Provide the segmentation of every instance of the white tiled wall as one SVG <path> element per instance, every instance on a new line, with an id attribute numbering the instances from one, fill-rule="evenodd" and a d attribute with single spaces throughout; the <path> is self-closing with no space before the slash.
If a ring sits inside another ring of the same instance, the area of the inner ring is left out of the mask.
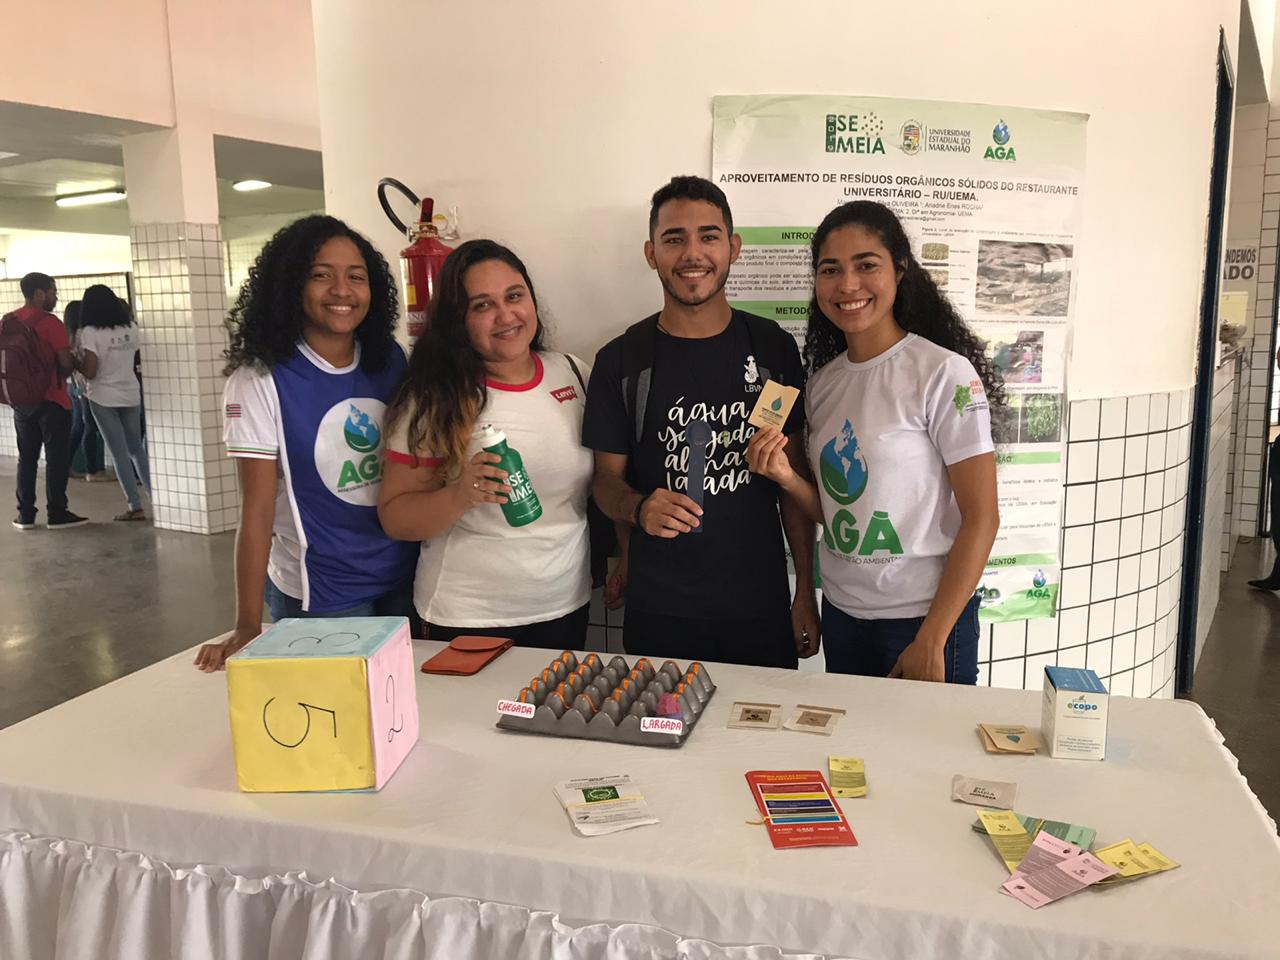
<path id="1" fill-rule="evenodd" d="M 131 230 L 137 316 L 148 361 L 144 370 L 155 521 L 159 527 L 208 534 L 236 528 L 238 495 L 233 466 L 226 457 L 221 440 L 222 355 L 227 343 L 224 321 L 226 302 L 220 233 L 218 224 L 166 223 L 135 225 Z"/>
<path id="2" fill-rule="evenodd" d="M 1263 487 L 1270 400 L 1266 391 L 1273 363 L 1274 294 L 1278 235 L 1280 228 L 1280 104 L 1270 107 L 1260 215 L 1258 280 L 1253 309 L 1254 326 L 1241 345 L 1245 357 L 1240 373 L 1240 397 L 1237 409 L 1237 424 L 1233 450 L 1232 498 L 1234 531 L 1237 536 L 1257 536 L 1260 511 L 1264 508 Z M 1237 206 L 1233 198 L 1232 213 L 1234 218 Z M 1233 179 L 1233 196 L 1237 190 Z"/>
<path id="3" fill-rule="evenodd" d="M 1190 440 L 1191 391 L 1072 402 L 1070 406 L 1067 451 L 1067 480 L 1061 548 L 1063 565 L 1058 618 L 985 626 L 980 643 L 979 683 L 1005 687 L 1040 689 L 1045 665 L 1085 666 L 1096 671 L 1117 695 L 1173 697 Z"/>
<path id="4" fill-rule="evenodd" d="M 128 299 L 130 278 L 126 273 L 54 276 L 58 289 L 58 305 L 54 312 L 61 318 L 68 303 L 81 299 L 85 290 L 93 284 L 103 284 L 111 288 L 119 297 Z M 7 312 L 21 306 L 25 300 L 20 290 L 20 278 L 0 279 L 0 312 Z M 0 413 L 0 456 L 17 457 L 16 438 L 12 416 L 8 410 Z M 144 353 L 143 360 L 145 366 L 146 358 Z"/>

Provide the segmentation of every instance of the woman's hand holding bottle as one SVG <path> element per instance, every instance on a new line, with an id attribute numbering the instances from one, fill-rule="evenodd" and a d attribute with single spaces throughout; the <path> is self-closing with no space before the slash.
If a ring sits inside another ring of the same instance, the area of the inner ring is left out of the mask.
<path id="1" fill-rule="evenodd" d="M 482 450 L 464 464 L 458 479 L 453 484 L 455 495 L 460 499 L 464 512 L 482 503 L 502 504 L 507 502 L 507 494 L 513 492 L 507 482 L 508 473 L 495 465 L 501 462 L 501 456 Z"/>

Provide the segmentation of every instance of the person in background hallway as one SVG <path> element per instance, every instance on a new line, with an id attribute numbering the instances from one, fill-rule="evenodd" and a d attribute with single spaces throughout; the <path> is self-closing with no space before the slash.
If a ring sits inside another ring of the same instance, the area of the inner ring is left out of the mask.
<path id="1" fill-rule="evenodd" d="M 417 637 L 411 597 L 418 545 L 391 540 L 379 525 L 377 505 L 383 467 L 384 412 L 404 374 L 406 359 L 394 336 L 397 313 L 397 287 L 386 262 L 368 240 L 333 216 L 313 215 L 282 228 L 263 248 L 230 313 L 224 405 L 224 439 L 238 472 L 242 503 L 235 550 L 236 625 L 228 640 L 202 645 L 194 664 L 205 673 L 223 669 L 225 660 L 260 634 L 264 596 L 272 618 L 407 616 Z"/>
<path id="2" fill-rule="evenodd" d="M 43 446 L 46 462 L 46 492 L 47 528 L 56 529 L 83 525 L 88 519 L 69 511 L 66 492 L 70 465 L 71 401 L 66 386 L 66 377 L 78 368 L 64 325 L 52 312 L 57 303 L 57 288 L 54 279 L 42 273 L 29 273 L 19 281 L 26 304 L 11 315 L 35 332 L 42 355 L 51 371 L 48 389 L 39 405 L 14 407 L 13 412 L 19 457 L 16 491 L 18 513 L 12 525 L 21 531 L 36 527 L 35 487 L 40 453 Z"/>
<path id="3" fill-rule="evenodd" d="M 1248 581 L 1249 585 L 1261 589 L 1280 592 L 1280 435 L 1270 445 L 1268 468 L 1268 474 L 1270 489 L 1270 533 L 1276 555 L 1270 575 L 1266 578 Z M 1277 350 L 1276 363 L 1280 367 L 1280 350 Z"/>
<path id="4" fill-rule="evenodd" d="M 94 284 L 86 290 L 82 303 L 76 345 L 86 385 L 85 389 L 93 416 L 112 455 L 121 489 L 126 499 L 127 509 L 113 518 L 118 521 L 142 521 L 146 519 L 138 489 L 139 483 L 151 497 L 151 485 L 147 451 L 142 438 L 140 421 L 141 397 L 133 369 L 134 357 L 139 345 L 138 330 L 120 299 L 104 284 Z"/>
<path id="5" fill-rule="evenodd" d="M 71 459 L 69 476 L 73 479 L 83 479 L 87 481 L 115 479 L 114 473 L 105 470 L 104 449 L 101 435 L 93 418 L 85 392 L 83 376 L 77 372 L 72 375 L 68 383 L 68 390 L 72 403 L 72 423 L 70 443 Z M 64 311 L 64 323 L 70 340 L 74 345 L 80 325 L 80 315 L 81 301 L 76 300 L 67 304 Z"/>

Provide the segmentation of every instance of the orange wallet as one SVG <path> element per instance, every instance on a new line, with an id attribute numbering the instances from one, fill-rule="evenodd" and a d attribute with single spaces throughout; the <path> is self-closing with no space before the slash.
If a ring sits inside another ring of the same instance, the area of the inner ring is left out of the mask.
<path id="1" fill-rule="evenodd" d="M 424 663 L 421 668 L 422 672 L 432 674 L 467 676 L 475 674 L 513 645 L 513 641 L 507 638 L 479 636 L 458 636 L 448 646 Z"/>

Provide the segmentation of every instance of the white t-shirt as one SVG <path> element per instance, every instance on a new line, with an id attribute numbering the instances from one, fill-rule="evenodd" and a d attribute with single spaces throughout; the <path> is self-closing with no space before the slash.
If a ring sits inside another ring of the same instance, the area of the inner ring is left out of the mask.
<path id="1" fill-rule="evenodd" d="M 585 393 L 563 354 L 534 353 L 536 372 L 531 382 L 517 386 L 488 381 L 488 401 L 478 420 L 505 433 L 509 447 L 518 452 L 543 511 L 539 519 L 520 527 L 509 526 L 499 504 L 481 504 L 470 509 L 444 533 L 422 544 L 414 589 L 415 606 L 426 622 L 451 627 L 500 627 L 547 621 L 570 613 L 588 602 L 590 594 L 589 547 L 586 505 L 592 473 L 593 454 L 580 443 Z M 424 469 L 440 466 L 431 449 L 410 450 L 407 437 L 411 412 L 404 414 L 388 434 L 386 459 Z M 591 367 L 574 357 L 585 382 Z M 473 456 L 480 448 L 473 444 L 466 456 Z"/>
<path id="2" fill-rule="evenodd" d="M 230 457 L 279 461 L 280 427 L 279 405 L 274 379 L 269 371 L 242 365 L 232 372 L 224 386 L 224 440 Z M 272 542 L 268 562 L 268 576 L 280 591 L 293 598 L 303 598 L 301 566 L 302 549 L 286 485 L 280 482 L 275 503 Z M 360 344 L 356 341 L 354 359 L 350 365 L 339 368 L 332 365 L 303 342 L 299 342 L 298 349 L 310 362 L 323 372 L 339 375 L 353 371 L 360 363 Z"/>
<path id="3" fill-rule="evenodd" d="M 134 371 L 134 357 L 139 347 L 138 327 L 132 323 L 125 326 L 106 328 L 82 326 L 76 334 L 76 349 L 93 351 L 98 361 L 98 369 L 95 378 L 85 380 L 85 395 L 93 402 L 106 407 L 132 407 L 141 405 L 140 387 Z"/>
<path id="4" fill-rule="evenodd" d="M 969 360 L 912 333 L 876 358 L 856 364 L 842 354 L 810 378 L 806 392 L 807 452 L 819 492 L 824 520 L 821 572 L 824 597 L 849 615 L 869 619 L 921 617 L 928 613 L 962 518 L 946 470 L 949 465 L 993 450 L 988 405 L 981 381 Z"/>

